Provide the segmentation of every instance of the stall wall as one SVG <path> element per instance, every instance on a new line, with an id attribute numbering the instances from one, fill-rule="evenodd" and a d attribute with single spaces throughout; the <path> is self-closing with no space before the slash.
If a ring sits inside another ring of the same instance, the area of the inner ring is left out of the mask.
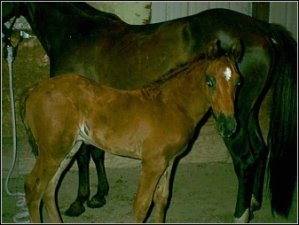
<path id="1" fill-rule="evenodd" d="M 151 23 L 155 23 L 167 20 L 169 20 L 195 14 L 202 11 L 209 9 L 216 8 L 224 8 L 233 10 L 252 16 L 252 2 L 220 2 L 214 1 L 216 2 L 152 2 L 152 10 Z M 285 1 L 283 2 L 270 2 L 269 13 L 269 22 L 277 23 L 285 27 L 292 33 L 293 37 L 297 39 L 297 16 L 298 2 L 289 2 Z"/>
<path id="2" fill-rule="evenodd" d="M 251 15 L 251 3 L 247 2 L 152 2 L 152 16 L 151 23 L 155 23 L 163 21 L 168 20 L 174 19 L 198 13 L 208 9 L 217 8 L 224 8 L 234 10 L 243 13 L 247 15 Z"/>
<path id="3" fill-rule="evenodd" d="M 270 3 L 269 22 L 274 23 L 276 23 L 282 25 L 288 29 L 292 34 L 295 39 L 297 40 L 298 36 L 297 35 L 297 31 L 298 11 L 297 13 L 298 7 L 298 2 L 272 2 Z"/>

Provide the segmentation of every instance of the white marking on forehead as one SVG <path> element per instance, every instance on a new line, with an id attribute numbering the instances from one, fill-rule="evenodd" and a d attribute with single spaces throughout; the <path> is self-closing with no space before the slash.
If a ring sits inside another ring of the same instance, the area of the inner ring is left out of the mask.
<path id="1" fill-rule="evenodd" d="M 223 74 L 224 74 L 224 76 L 227 81 L 230 80 L 232 72 L 230 68 L 228 67 L 226 67 L 226 68 Z"/>

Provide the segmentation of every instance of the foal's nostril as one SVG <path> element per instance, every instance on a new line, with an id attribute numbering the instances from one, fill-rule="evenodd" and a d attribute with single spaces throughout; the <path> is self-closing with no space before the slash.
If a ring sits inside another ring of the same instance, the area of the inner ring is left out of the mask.
<path id="1" fill-rule="evenodd" d="M 237 127 L 237 123 L 234 117 L 232 116 L 225 116 L 222 112 L 217 119 L 217 126 L 218 130 L 221 135 L 221 136 L 225 137 L 229 137 L 235 132 Z"/>

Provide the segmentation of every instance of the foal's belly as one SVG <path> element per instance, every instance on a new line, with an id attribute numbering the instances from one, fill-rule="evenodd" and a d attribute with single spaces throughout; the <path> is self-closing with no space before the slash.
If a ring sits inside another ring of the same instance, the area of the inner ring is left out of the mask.
<path id="1" fill-rule="evenodd" d="M 165 114 L 161 113 L 155 114 L 144 112 L 143 113 L 139 112 L 138 114 L 131 113 L 118 115 L 117 112 L 111 121 L 112 113 L 107 117 L 98 115 L 97 122 L 89 123 L 87 122 L 81 129 L 80 135 L 84 142 L 91 144 L 107 152 L 118 155 L 140 159 L 152 154 L 171 155 L 176 156 L 184 147 L 189 139 L 190 131 L 189 127 L 181 116 L 176 114 L 171 113 Z"/>

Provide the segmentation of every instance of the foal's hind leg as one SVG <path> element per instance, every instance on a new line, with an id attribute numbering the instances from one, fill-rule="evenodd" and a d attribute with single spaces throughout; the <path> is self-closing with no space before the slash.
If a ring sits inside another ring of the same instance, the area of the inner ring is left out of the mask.
<path id="1" fill-rule="evenodd" d="M 104 164 L 104 160 L 105 152 L 93 146 L 89 145 L 88 147 L 96 167 L 98 182 L 97 188 L 97 192 L 91 199 L 87 201 L 87 205 L 92 208 L 98 208 L 103 206 L 106 202 L 105 197 L 108 193 L 109 189 L 109 187 L 105 170 Z"/>
<path id="2" fill-rule="evenodd" d="M 43 194 L 48 182 L 49 181 L 45 179 L 41 179 L 41 173 L 42 165 L 43 163 L 39 156 L 31 172 L 28 176 L 25 181 L 25 187 L 26 201 L 30 216 L 30 221 L 34 223 L 41 223 L 40 207 L 41 201 Z"/>
<path id="3" fill-rule="evenodd" d="M 41 221 L 40 208 L 41 200 L 43 197 L 46 189 L 51 178 L 52 178 L 56 171 L 57 167 L 56 165 L 51 164 L 52 161 L 47 158 L 40 155 L 36 158 L 36 162 L 30 174 L 26 179 L 25 184 L 25 189 L 27 206 L 29 211 L 31 222 L 36 223 L 40 223 Z M 60 221 L 60 217 L 59 219 L 56 221 Z"/>
<path id="4" fill-rule="evenodd" d="M 167 168 L 160 179 L 155 191 L 154 196 L 154 201 L 156 209 L 156 222 L 163 223 L 165 222 L 165 216 L 166 212 L 165 212 L 167 204 L 169 199 L 170 183 L 171 174 L 173 166 L 173 163 L 171 163 Z"/>
<path id="5" fill-rule="evenodd" d="M 64 170 L 66 169 L 74 155 L 78 150 L 81 144 L 81 142 L 77 142 L 65 159 L 61 162 L 55 174 L 49 183 L 43 198 L 48 215 L 51 222 L 53 222 L 57 223 L 62 222 L 61 216 L 60 215 L 59 210 L 57 207 L 55 196 L 55 192 L 57 187 L 58 182 Z"/>

